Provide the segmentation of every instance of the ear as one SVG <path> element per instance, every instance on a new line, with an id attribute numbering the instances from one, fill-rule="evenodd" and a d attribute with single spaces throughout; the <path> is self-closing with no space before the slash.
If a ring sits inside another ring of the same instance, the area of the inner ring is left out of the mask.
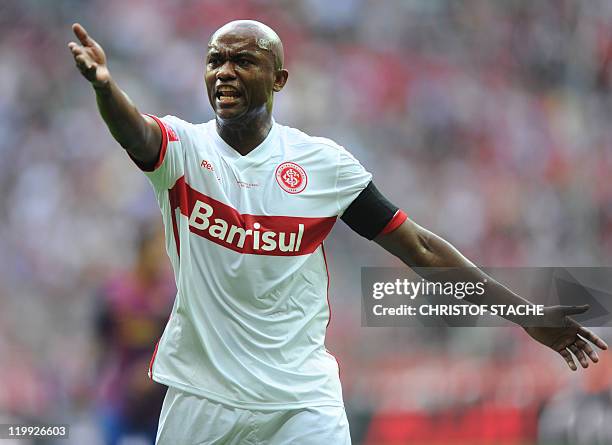
<path id="1" fill-rule="evenodd" d="M 282 90 L 286 83 L 288 78 L 289 72 L 285 69 L 280 69 L 282 70 L 277 70 L 275 74 L 275 78 L 274 82 L 273 89 L 274 92 L 278 92 Z"/>

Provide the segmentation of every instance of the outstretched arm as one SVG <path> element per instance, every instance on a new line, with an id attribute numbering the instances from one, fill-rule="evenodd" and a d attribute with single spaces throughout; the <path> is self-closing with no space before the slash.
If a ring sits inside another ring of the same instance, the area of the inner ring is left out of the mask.
<path id="1" fill-rule="evenodd" d="M 86 30 L 79 24 L 73 24 L 72 29 L 79 42 L 70 42 L 68 46 L 81 73 L 91 84 L 95 91 L 98 108 L 112 135 L 139 165 L 146 169 L 152 167 L 158 159 L 161 146 L 162 137 L 160 128 L 153 119 L 140 113 L 126 94 L 120 89 L 112 78 L 108 68 L 106 56 L 101 46 L 89 36 Z"/>
<path id="2" fill-rule="evenodd" d="M 408 265 L 414 267 L 462 268 L 462 281 L 478 281 L 487 280 L 486 303 L 513 305 L 530 303 L 489 277 L 466 258 L 448 242 L 408 219 L 402 225 L 392 232 L 377 236 L 374 241 Z M 607 349 L 606 343 L 591 331 L 581 326 L 569 316 L 585 312 L 589 306 L 555 306 L 545 308 L 544 324 L 557 327 L 534 327 L 524 325 L 520 318 L 509 319 L 521 325 L 532 338 L 558 352 L 573 371 L 577 369 L 572 352 L 584 368 L 588 367 L 587 355 L 594 363 L 598 361 L 597 354 L 589 343 L 589 341 L 601 349 Z M 483 297 L 473 296 L 465 299 L 476 304 L 485 304 Z"/>

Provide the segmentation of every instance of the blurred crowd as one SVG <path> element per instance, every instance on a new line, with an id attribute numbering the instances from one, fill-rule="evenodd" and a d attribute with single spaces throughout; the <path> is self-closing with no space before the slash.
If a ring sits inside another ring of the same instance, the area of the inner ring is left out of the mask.
<path id="1" fill-rule="evenodd" d="M 478 264 L 489 266 L 612 266 L 612 3 L 605 0 L 505 0 L 300 0 L 104 0 L 8 0 L 0 5 L 0 419 L 35 419 L 73 424 L 73 443 L 112 443 L 103 433 L 135 401 L 120 393 L 118 379 L 136 379 L 127 385 L 143 397 L 156 397 L 147 379 L 145 357 L 151 354 L 172 302 L 172 285 L 166 258 L 147 250 L 157 265 L 154 273 L 143 272 L 143 235 L 161 227 L 161 218 L 150 186 L 109 134 L 97 112 L 92 90 L 76 69 L 66 45 L 72 38 L 70 24 L 80 21 L 105 49 L 114 78 L 144 112 L 201 122 L 213 118 L 204 92 L 203 73 L 207 38 L 219 25 L 236 18 L 253 18 L 273 26 L 284 42 L 290 82 L 275 99 L 276 121 L 344 144 L 373 174 L 378 188 L 420 224 L 446 238 Z M 360 327 L 360 266 L 398 265 L 397 261 L 339 224 L 326 244 L 331 262 L 333 311 L 327 345 L 338 357 L 355 444 L 448 443 L 612 444 L 611 408 L 612 362 L 604 353 L 601 365 L 571 376 L 560 357 L 530 342 L 519 329 L 381 329 Z M 597 332 L 610 341 L 610 332 L 600 328 Z"/>

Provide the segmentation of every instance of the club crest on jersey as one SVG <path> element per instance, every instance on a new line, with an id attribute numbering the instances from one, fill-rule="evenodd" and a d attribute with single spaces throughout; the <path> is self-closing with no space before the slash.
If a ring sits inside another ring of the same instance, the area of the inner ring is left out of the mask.
<path id="1" fill-rule="evenodd" d="M 303 168 L 294 162 L 282 162 L 277 168 L 275 173 L 276 181 L 282 189 L 291 194 L 296 194 L 302 192 L 305 188 L 307 184 L 307 175 Z"/>

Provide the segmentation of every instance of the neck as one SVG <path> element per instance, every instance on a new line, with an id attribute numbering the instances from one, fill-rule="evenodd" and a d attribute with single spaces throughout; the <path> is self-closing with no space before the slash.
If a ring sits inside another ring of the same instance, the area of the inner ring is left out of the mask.
<path id="1" fill-rule="evenodd" d="M 250 115 L 244 116 L 237 120 L 232 120 L 222 119 L 217 116 L 216 121 L 217 132 L 224 141 L 242 155 L 246 155 L 263 142 L 267 136 L 272 126 L 272 114 L 265 109 L 257 113 Z"/>

